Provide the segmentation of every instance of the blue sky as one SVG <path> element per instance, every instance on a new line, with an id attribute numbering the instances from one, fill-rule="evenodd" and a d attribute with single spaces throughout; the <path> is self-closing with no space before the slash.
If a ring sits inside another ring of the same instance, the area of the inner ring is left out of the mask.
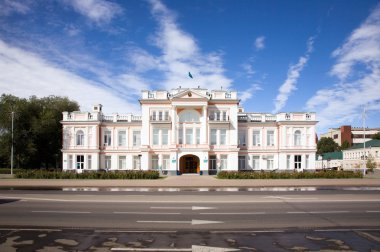
<path id="1" fill-rule="evenodd" d="M 180 86 L 235 90 L 239 92 L 241 103 L 247 112 L 272 112 L 313 111 L 317 113 L 319 134 L 330 128 L 345 124 L 361 126 L 361 114 L 363 107 L 367 107 L 367 126 L 380 128 L 380 2 L 368 0 L 312 0 L 306 1 L 208 0 L 176 1 L 151 0 L 147 1 L 133 0 L 120 1 L 88 0 L 37 1 L 29 0 L 0 0 L 0 92 L 22 97 L 56 95 L 66 96 L 79 102 L 82 110 L 90 110 L 93 104 L 103 103 L 105 113 L 140 113 L 138 100 L 142 89 L 170 89 Z M 190 70 L 195 79 L 187 77 Z"/>

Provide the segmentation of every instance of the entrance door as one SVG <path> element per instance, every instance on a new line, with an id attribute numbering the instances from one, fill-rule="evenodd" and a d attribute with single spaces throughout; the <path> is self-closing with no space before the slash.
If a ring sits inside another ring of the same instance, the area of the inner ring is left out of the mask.
<path id="1" fill-rule="evenodd" d="M 180 158 L 180 169 L 181 173 L 198 173 L 199 171 L 199 159 L 197 156 L 191 155 L 187 155 Z"/>

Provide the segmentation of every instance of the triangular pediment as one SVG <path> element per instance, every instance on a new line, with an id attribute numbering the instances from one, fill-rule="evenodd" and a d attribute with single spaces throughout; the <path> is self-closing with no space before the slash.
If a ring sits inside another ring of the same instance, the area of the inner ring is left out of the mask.
<path id="1" fill-rule="evenodd" d="M 203 94 L 193 89 L 186 89 L 172 96 L 171 99 L 202 99 L 209 100 L 209 96 Z"/>

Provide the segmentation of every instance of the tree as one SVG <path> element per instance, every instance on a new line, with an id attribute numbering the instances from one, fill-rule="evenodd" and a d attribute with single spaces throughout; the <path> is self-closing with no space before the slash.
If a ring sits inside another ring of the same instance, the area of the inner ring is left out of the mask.
<path id="1" fill-rule="evenodd" d="M 344 150 L 350 148 L 351 147 L 350 143 L 346 140 L 345 139 L 340 148 L 340 150 Z"/>
<path id="2" fill-rule="evenodd" d="M 372 139 L 375 139 L 380 140 L 380 132 L 377 132 L 377 133 L 373 135 Z"/>
<path id="3" fill-rule="evenodd" d="M 317 146 L 317 154 L 322 154 L 324 153 L 337 151 L 339 150 L 339 146 L 332 138 L 328 137 L 323 137 L 318 141 Z"/>
<path id="4" fill-rule="evenodd" d="M 374 160 L 373 156 L 370 153 L 367 159 L 366 166 L 366 167 L 371 173 L 375 167 L 376 169 L 377 164 Z"/>
<path id="5" fill-rule="evenodd" d="M 57 167 L 61 164 L 62 130 L 61 120 L 63 111 L 72 111 L 79 110 L 78 102 L 72 101 L 65 97 L 61 97 L 51 96 L 40 99 L 34 96 L 27 99 L 23 99 L 10 95 L 2 95 L 0 98 L 0 167 L 9 167 L 10 163 L 11 135 L 11 111 L 15 111 L 14 126 L 14 147 L 15 167 L 28 168 Z"/>

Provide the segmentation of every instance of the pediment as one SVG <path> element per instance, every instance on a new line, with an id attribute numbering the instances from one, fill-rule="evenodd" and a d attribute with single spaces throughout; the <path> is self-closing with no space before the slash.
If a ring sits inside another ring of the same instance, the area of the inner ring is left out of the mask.
<path id="1" fill-rule="evenodd" d="M 208 100 L 209 98 L 209 97 L 198 92 L 192 89 L 186 89 L 172 96 L 171 99 L 204 99 Z"/>

